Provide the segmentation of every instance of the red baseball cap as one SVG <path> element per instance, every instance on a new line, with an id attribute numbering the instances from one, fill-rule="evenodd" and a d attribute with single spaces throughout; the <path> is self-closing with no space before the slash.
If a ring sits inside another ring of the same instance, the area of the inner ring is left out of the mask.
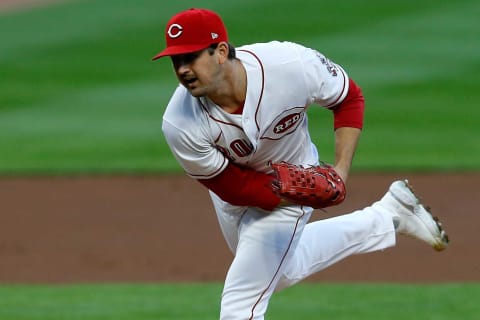
<path id="1" fill-rule="evenodd" d="M 152 60 L 167 56 L 190 53 L 202 50 L 213 44 L 228 40 L 227 32 L 223 22 L 219 15 L 212 11 L 206 9 L 192 8 L 178 13 L 171 18 L 167 24 L 165 29 L 166 47 L 165 49 L 152 58 Z"/>

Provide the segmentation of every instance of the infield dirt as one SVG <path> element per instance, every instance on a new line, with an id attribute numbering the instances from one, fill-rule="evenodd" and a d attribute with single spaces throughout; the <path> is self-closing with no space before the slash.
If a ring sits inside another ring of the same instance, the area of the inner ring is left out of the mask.
<path id="1" fill-rule="evenodd" d="M 174 281 L 222 281 L 232 258 L 222 237 L 207 191 L 198 182 L 183 176 L 116 176 L 110 177 L 72 177 L 0 178 L 0 282 L 7 283 L 149 282 Z M 364 207 L 380 198 L 394 179 L 407 177 L 424 200 L 441 219 L 451 239 L 451 243 L 445 252 L 437 252 L 420 242 L 399 236 L 397 247 L 380 252 L 351 257 L 312 277 L 308 281 L 335 282 L 339 281 L 368 282 L 372 281 L 391 282 L 451 282 L 480 281 L 480 256 L 478 252 L 478 227 L 480 220 L 477 207 L 479 174 L 432 175 L 428 174 L 355 174 L 349 179 L 347 200 L 339 206 L 324 212 L 315 212 L 313 220 L 323 219 Z"/>

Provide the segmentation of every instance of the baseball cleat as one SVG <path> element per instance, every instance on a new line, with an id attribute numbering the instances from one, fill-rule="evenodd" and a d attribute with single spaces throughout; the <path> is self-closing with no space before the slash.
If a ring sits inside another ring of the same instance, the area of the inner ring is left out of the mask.
<path id="1" fill-rule="evenodd" d="M 425 242 L 431 245 L 435 250 L 440 251 L 445 250 L 449 242 L 448 236 L 442 227 L 441 223 L 437 217 L 433 217 L 429 210 L 429 207 L 424 206 L 414 192 L 408 181 L 409 180 L 400 180 L 392 183 L 387 193 L 383 198 L 394 205 L 395 211 L 394 221 L 397 223 L 396 230 L 400 233 Z"/>

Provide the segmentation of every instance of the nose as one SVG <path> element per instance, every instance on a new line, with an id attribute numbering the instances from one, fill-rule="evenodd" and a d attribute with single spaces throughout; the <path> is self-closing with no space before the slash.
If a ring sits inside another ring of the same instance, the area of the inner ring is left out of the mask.
<path id="1" fill-rule="evenodd" d="M 189 64 L 183 61 L 182 62 L 174 64 L 175 69 L 178 74 L 183 74 L 188 72 L 189 70 Z"/>
<path id="2" fill-rule="evenodd" d="M 171 57 L 175 70 L 180 73 L 181 71 L 179 70 L 187 69 L 189 66 L 191 62 L 191 61 L 187 60 L 185 55 L 177 55 Z"/>

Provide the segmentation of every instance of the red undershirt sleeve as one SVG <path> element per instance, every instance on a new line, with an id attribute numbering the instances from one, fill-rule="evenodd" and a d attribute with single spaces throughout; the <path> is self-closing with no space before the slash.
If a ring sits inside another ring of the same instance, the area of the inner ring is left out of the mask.
<path id="1" fill-rule="evenodd" d="M 280 198 L 274 194 L 270 186 L 273 177 L 267 174 L 253 170 L 248 168 L 240 167 L 234 164 L 229 163 L 225 170 L 218 175 L 210 179 L 198 179 L 199 182 L 219 196 L 223 200 L 233 205 L 244 206 L 252 206 L 261 208 L 268 211 L 271 211 L 280 204 Z"/>
<path id="2" fill-rule="evenodd" d="M 336 106 L 332 109 L 334 114 L 334 129 L 337 129 L 341 127 L 351 127 L 361 129 L 363 128 L 364 109 L 365 107 L 364 97 L 361 90 L 351 78 L 349 81 L 349 90 L 346 97 L 340 104 Z"/>

